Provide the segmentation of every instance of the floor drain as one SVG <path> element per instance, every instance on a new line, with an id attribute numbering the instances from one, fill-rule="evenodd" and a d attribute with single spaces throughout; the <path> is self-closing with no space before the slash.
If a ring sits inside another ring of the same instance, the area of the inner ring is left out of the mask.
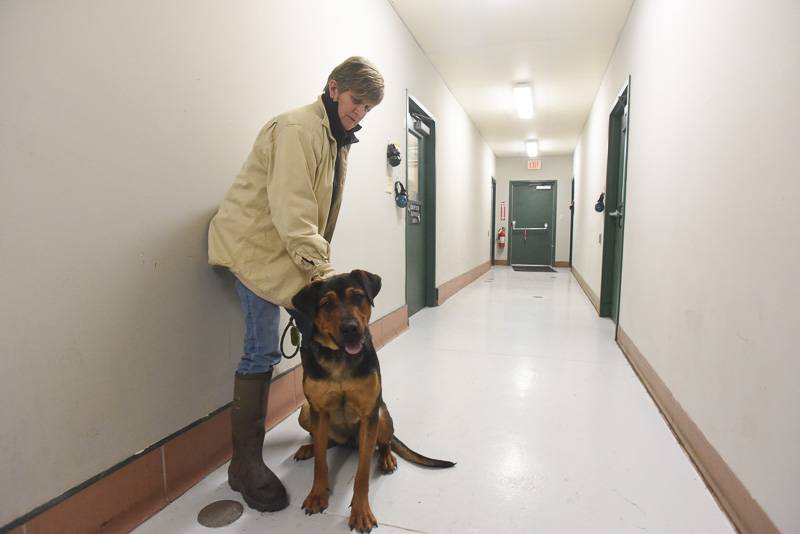
<path id="1" fill-rule="evenodd" d="M 213 528 L 223 527 L 231 524 L 237 520 L 243 513 L 243 505 L 237 501 L 231 500 L 221 500 L 212 503 L 206 506 L 199 512 L 197 520 L 202 525 L 206 527 Z"/>

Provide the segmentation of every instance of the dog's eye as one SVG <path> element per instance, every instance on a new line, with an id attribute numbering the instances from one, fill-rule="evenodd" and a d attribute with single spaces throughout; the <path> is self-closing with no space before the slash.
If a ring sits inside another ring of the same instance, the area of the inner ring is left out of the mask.
<path id="1" fill-rule="evenodd" d="M 336 307 L 336 303 L 332 301 L 328 300 L 321 303 L 320 306 L 324 311 L 329 312 L 333 311 Z"/>
<path id="2" fill-rule="evenodd" d="M 365 296 L 364 294 L 360 293 L 353 293 L 351 297 L 351 301 L 356 304 L 360 303 L 364 300 Z"/>

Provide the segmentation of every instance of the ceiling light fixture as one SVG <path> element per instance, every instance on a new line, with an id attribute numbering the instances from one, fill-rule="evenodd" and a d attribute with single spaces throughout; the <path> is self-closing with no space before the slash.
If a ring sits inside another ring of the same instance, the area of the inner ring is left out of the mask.
<path id="1" fill-rule="evenodd" d="M 538 140 L 532 139 L 534 140 L 526 140 L 525 144 L 527 156 L 531 158 L 537 157 L 539 153 Z"/>
<path id="2" fill-rule="evenodd" d="M 527 83 L 521 83 L 514 86 L 513 90 L 518 116 L 522 119 L 528 119 L 532 118 L 534 113 L 533 102 L 533 95 L 531 86 Z"/>

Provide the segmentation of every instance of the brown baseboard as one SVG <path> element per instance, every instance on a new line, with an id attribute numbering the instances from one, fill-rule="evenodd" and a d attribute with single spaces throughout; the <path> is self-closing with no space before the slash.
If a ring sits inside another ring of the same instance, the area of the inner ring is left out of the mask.
<path id="1" fill-rule="evenodd" d="M 577 281 L 598 313 L 599 315 L 600 309 L 600 300 L 588 284 L 576 269 L 572 267 L 571 271 Z"/>
<path id="2" fill-rule="evenodd" d="M 128 532 L 168 504 L 164 482 L 162 449 L 158 448 L 134 460 L 117 470 L 25 522 L 23 528 L 27 534 L 56 532 L 63 533 L 100 532 Z"/>
<path id="3" fill-rule="evenodd" d="M 491 268 L 491 263 L 488 261 L 446 282 L 437 288 L 437 305 L 441 305 L 448 299 L 464 287 L 475 280 Z"/>
<path id="4" fill-rule="evenodd" d="M 135 456 L 98 475 L 12 522 L 0 528 L 0 532 L 32 534 L 42 533 L 126 532 L 131 530 L 165 507 L 231 458 L 230 407 L 225 407 L 179 431 Z M 305 399 L 302 387 L 302 368 L 298 365 L 274 379 L 270 389 L 266 428 L 271 429 L 301 406 Z M 370 329 L 375 347 L 380 348 L 408 328 L 408 308 L 404 306 L 371 323 Z"/>
<path id="5" fill-rule="evenodd" d="M 617 341 L 623 352 L 665 418 L 679 442 L 685 450 L 721 507 L 739 531 L 746 534 L 766 534 L 779 533 L 778 529 L 760 505 L 753 497 L 675 398 L 671 392 L 623 329 L 619 326 Z"/>
<path id="6" fill-rule="evenodd" d="M 499 266 L 507 266 L 508 264 L 508 260 L 504 259 L 498 259 L 494 261 L 494 265 Z"/>
<path id="7" fill-rule="evenodd" d="M 57 532 L 62 533 L 107 532 L 128 532 L 165 507 L 229 459 L 231 455 L 230 432 L 230 408 L 226 405 L 209 416 L 194 423 L 129 459 L 94 477 L 0 529 L 4 531 L 24 527 L 25 534 Z M 303 400 L 301 367 L 295 367 L 273 380 L 270 391 L 266 427 L 272 428 L 298 408 Z"/>
<path id="8" fill-rule="evenodd" d="M 407 330 L 409 326 L 408 311 L 407 305 L 405 305 L 370 324 L 369 328 L 375 348 L 379 349 L 403 332 Z"/>

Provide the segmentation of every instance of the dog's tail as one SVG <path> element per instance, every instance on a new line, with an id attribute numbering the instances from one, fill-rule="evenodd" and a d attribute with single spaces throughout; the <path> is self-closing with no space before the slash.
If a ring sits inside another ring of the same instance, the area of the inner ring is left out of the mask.
<path id="1" fill-rule="evenodd" d="M 457 464 L 450 461 L 434 459 L 426 457 L 412 450 L 407 446 L 395 435 L 392 438 L 392 450 L 405 460 L 423 466 L 437 468 L 447 468 L 452 467 Z"/>

